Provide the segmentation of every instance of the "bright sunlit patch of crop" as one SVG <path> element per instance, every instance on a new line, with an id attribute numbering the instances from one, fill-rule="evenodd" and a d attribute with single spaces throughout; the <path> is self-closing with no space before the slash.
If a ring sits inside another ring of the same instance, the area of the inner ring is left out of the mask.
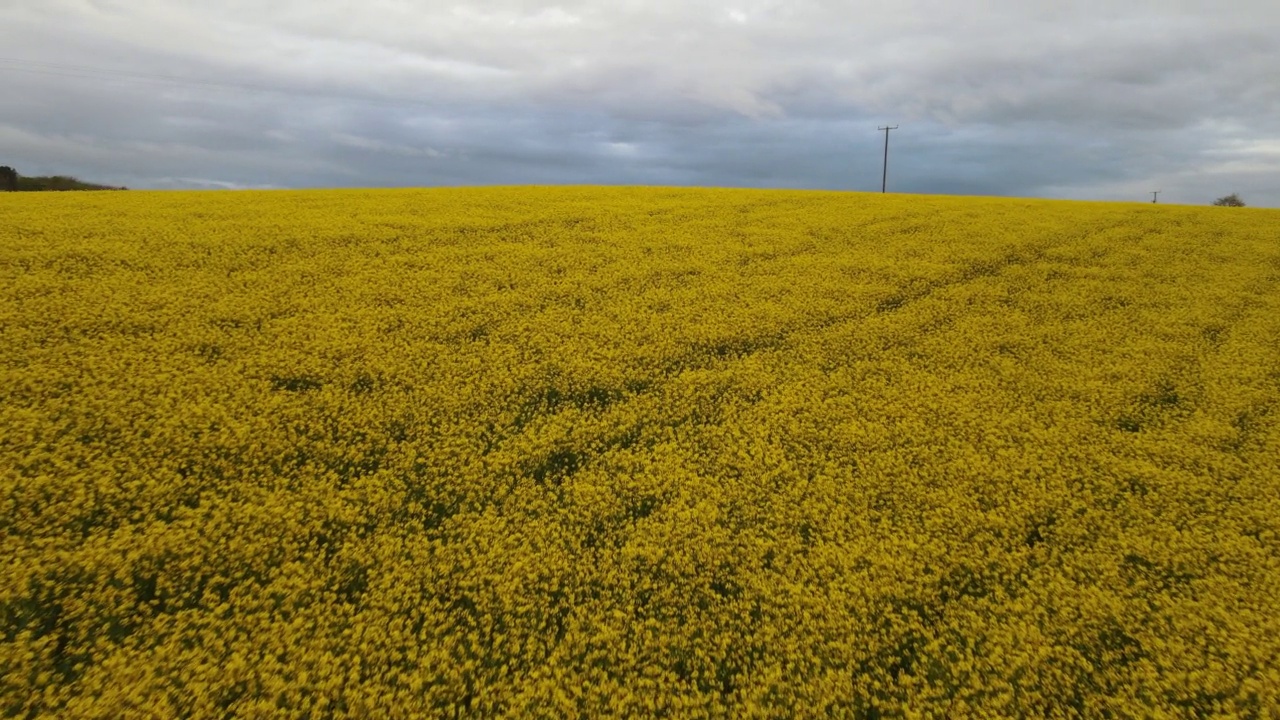
<path id="1" fill-rule="evenodd" d="M 1192 716 L 1266 717 L 1280 706 L 1280 214 L 1264 210 L 805 192 L 575 187 L 386 191 L 0 195 L 0 710 L 14 717 L 563 717 Z"/>

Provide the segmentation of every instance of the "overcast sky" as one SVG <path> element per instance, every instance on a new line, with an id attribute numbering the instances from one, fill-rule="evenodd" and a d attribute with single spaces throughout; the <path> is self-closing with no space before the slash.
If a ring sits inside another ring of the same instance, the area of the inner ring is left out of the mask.
<path id="1" fill-rule="evenodd" d="M 1280 207 L 1280 3 L 1275 0 L 1073 0 L 900 0 L 896 2 L 633 0 L 509 0 L 456 3 L 434 0 L 0 0 L 0 161 L 27 175 L 62 174 L 131 187 L 315 187 L 581 183 L 696 185 L 880 190 L 884 135 L 877 126 L 900 125 L 890 136 L 890 191 L 1151 201 L 1150 190 L 1162 190 L 1161 202 L 1200 204 L 1236 191 L 1251 205 Z"/>

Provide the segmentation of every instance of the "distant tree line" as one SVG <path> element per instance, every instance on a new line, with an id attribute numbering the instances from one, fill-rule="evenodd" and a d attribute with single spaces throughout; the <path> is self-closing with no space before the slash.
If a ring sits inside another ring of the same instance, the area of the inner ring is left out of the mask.
<path id="1" fill-rule="evenodd" d="M 19 174 L 12 166 L 0 166 L 0 191 L 14 192 L 19 191 L 65 191 L 88 190 L 124 190 L 128 188 L 83 182 L 73 177 L 67 176 L 43 176 L 25 177 Z"/>
<path id="2" fill-rule="evenodd" d="M 1235 207 L 1244 207 L 1246 203 L 1235 193 L 1219 198 L 1212 203 L 1216 206 Z"/>

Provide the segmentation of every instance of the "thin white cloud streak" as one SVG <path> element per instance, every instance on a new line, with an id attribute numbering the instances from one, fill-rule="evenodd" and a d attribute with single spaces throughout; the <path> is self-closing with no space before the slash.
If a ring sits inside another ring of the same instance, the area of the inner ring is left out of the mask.
<path id="1" fill-rule="evenodd" d="M 428 147 L 419 148 L 401 144 L 385 142 L 380 140 L 344 133 L 333 133 L 330 138 L 336 143 L 342 146 L 378 153 L 383 153 L 405 157 L 414 157 L 437 158 L 444 156 L 442 152 Z"/>

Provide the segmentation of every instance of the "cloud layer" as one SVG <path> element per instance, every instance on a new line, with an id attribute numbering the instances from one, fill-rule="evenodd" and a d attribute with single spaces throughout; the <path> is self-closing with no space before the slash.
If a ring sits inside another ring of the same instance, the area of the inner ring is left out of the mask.
<path id="1" fill-rule="evenodd" d="M 283 0 L 267 4 L 240 0 L 48 0 L 0 5 L 0 153 L 24 174 L 63 173 L 133 187 L 280 187 L 540 183 L 615 183 L 879 189 L 883 143 L 877 125 L 898 124 L 890 139 L 890 188 L 897 191 L 1141 200 L 1161 188 L 1161 201 L 1198 203 L 1236 191 L 1253 205 L 1280 206 L 1280 43 L 1280 7 L 1269 0 L 1238 0 L 1227 13 L 1220 2 L 1069 3 L 909 1 L 892 4 L 751 0 L 730 3 L 657 0 L 612 2 L 513 0 L 448 5 L 404 0 Z"/>

